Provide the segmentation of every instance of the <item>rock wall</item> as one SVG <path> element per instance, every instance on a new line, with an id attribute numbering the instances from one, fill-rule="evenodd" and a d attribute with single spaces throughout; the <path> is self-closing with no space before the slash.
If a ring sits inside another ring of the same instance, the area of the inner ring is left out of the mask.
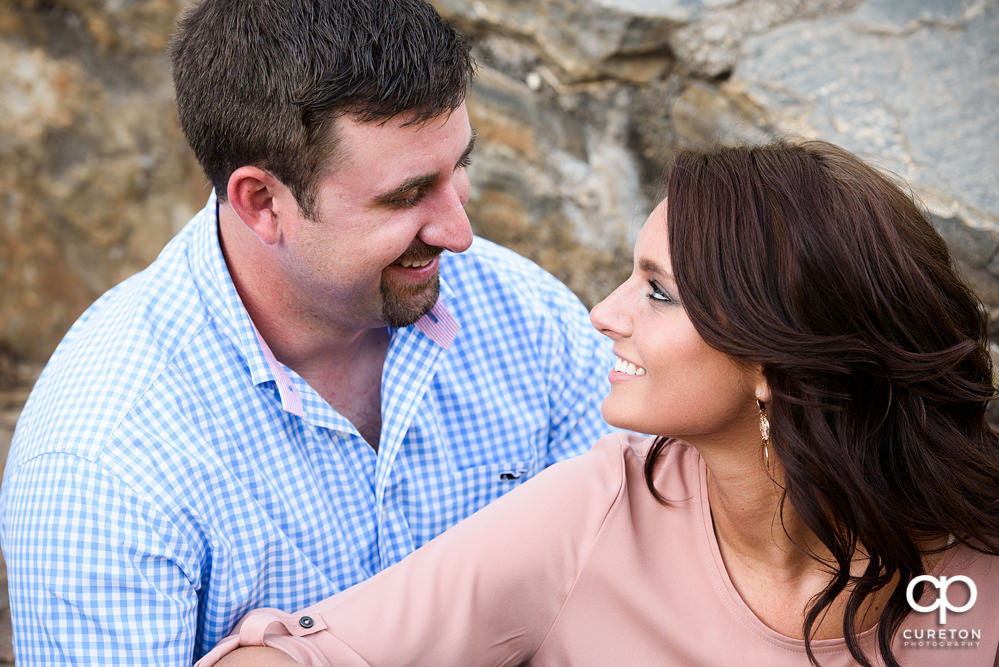
<path id="1" fill-rule="evenodd" d="M 100 293 L 150 262 L 192 211 L 207 189 L 175 119 L 169 73 L 164 51 L 174 17 L 184 4 L 179 0 L 147 0 L 135 3 L 95 0 L 4 0 L 0 17 L 0 127 L 0 201 L 4 210 L 0 230 L 0 345 L 19 357 L 45 358 L 73 320 Z"/>
<path id="2" fill-rule="evenodd" d="M 551 0 L 539 2 L 474 2 L 439 0 L 437 6 L 473 38 L 481 70 L 470 104 L 474 123 L 485 140 L 472 169 L 474 197 L 469 213 L 487 234 L 520 249 L 563 277 L 588 303 L 600 298 L 624 275 L 636 227 L 659 198 L 663 164 L 676 149 L 722 142 L 756 142 L 779 136 L 822 138 L 838 143 L 909 182 L 950 244 L 962 268 L 989 304 L 999 305 L 999 283 L 995 253 L 999 239 L 999 191 L 993 186 L 999 175 L 999 2 L 946 0 L 589 0 Z"/>
<path id="3" fill-rule="evenodd" d="M 519 249 L 561 277 L 590 305 L 607 293 L 629 272 L 631 246 L 640 223 L 658 199 L 663 165 L 675 149 L 720 141 L 761 141 L 780 134 L 819 137 L 837 142 L 910 181 L 988 305 L 999 306 L 999 193 L 994 186 L 999 167 L 999 0 L 434 0 L 440 11 L 470 36 L 480 68 L 468 106 L 480 139 L 471 171 L 474 191 L 469 213 L 477 232 Z M 175 17 L 188 0 L 5 0 L 0 16 L 0 156 L 0 278 L 0 356 L 45 359 L 73 319 L 104 289 L 144 266 L 203 201 L 209 190 L 178 129 L 164 48 Z"/>

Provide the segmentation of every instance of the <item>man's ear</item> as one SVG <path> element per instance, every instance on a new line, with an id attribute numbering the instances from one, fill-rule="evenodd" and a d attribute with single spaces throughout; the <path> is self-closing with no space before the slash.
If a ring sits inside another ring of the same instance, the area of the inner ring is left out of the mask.
<path id="1" fill-rule="evenodd" d="M 243 223 L 265 244 L 274 245 L 281 239 L 281 231 L 275 209 L 275 199 L 280 182 L 269 173 L 256 167 L 247 165 L 239 168 L 230 174 L 227 190 L 228 203 Z"/>

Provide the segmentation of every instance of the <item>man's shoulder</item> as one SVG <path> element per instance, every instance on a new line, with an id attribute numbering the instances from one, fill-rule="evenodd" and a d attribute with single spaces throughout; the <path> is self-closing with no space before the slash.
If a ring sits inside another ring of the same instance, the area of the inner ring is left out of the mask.
<path id="1" fill-rule="evenodd" d="M 29 397 L 17 425 L 14 456 L 25 458 L 49 452 L 61 452 L 92 459 L 114 429 L 119 427 L 142 396 L 157 387 L 171 383 L 167 377 L 173 361 L 197 348 L 192 342 L 210 321 L 193 282 L 181 266 L 185 262 L 172 241 L 158 259 L 145 269 L 112 288 L 95 301 L 72 326 L 50 357 Z"/>
<path id="2" fill-rule="evenodd" d="M 507 275 L 515 275 L 522 274 L 526 276 L 532 276 L 543 275 L 558 282 L 553 276 L 533 261 L 511 249 L 480 236 L 476 235 L 469 249 L 459 254 L 449 254 L 444 266 L 451 266 L 455 270 L 485 270 Z"/>
<path id="3" fill-rule="evenodd" d="M 575 317 L 586 312 L 578 297 L 560 280 L 533 261 L 510 249 L 476 235 L 473 245 L 464 253 L 446 256 L 441 264 L 441 275 L 453 298 L 462 303 L 470 302 L 490 308 L 522 308 L 552 315 L 559 315 L 569 311 Z"/>

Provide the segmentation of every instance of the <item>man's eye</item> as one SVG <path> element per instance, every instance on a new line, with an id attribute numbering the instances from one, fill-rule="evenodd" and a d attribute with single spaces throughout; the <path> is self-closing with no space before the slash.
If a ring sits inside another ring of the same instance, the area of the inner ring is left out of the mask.
<path id="1" fill-rule="evenodd" d="M 422 200 L 425 195 L 424 189 L 419 189 L 414 191 L 408 196 L 392 200 L 390 203 L 393 207 L 400 208 L 410 208 L 418 204 Z"/>
<path id="2" fill-rule="evenodd" d="M 466 168 L 471 165 L 472 161 L 471 155 L 464 155 L 459 161 L 456 166 L 456 169 L 461 168 Z"/>
<path id="3" fill-rule="evenodd" d="M 662 288 L 654 281 L 650 280 L 648 283 L 651 289 L 649 294 L 649 298 L 655 301 L 664 302 L 672 302 L 673 300 L 666 291 Z"/>

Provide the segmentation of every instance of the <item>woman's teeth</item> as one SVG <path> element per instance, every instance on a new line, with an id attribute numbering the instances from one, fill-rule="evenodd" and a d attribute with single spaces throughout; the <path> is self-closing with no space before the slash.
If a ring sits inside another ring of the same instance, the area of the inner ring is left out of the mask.
<path id="1" fill-rule="evenodd" d="M 642 376 L 646 375 L 646 369 L 639 367 L 632 363 L 618 357 L 614 365 L 614 370 L 620 372 L 630 375 L 637 376 Z"/>

